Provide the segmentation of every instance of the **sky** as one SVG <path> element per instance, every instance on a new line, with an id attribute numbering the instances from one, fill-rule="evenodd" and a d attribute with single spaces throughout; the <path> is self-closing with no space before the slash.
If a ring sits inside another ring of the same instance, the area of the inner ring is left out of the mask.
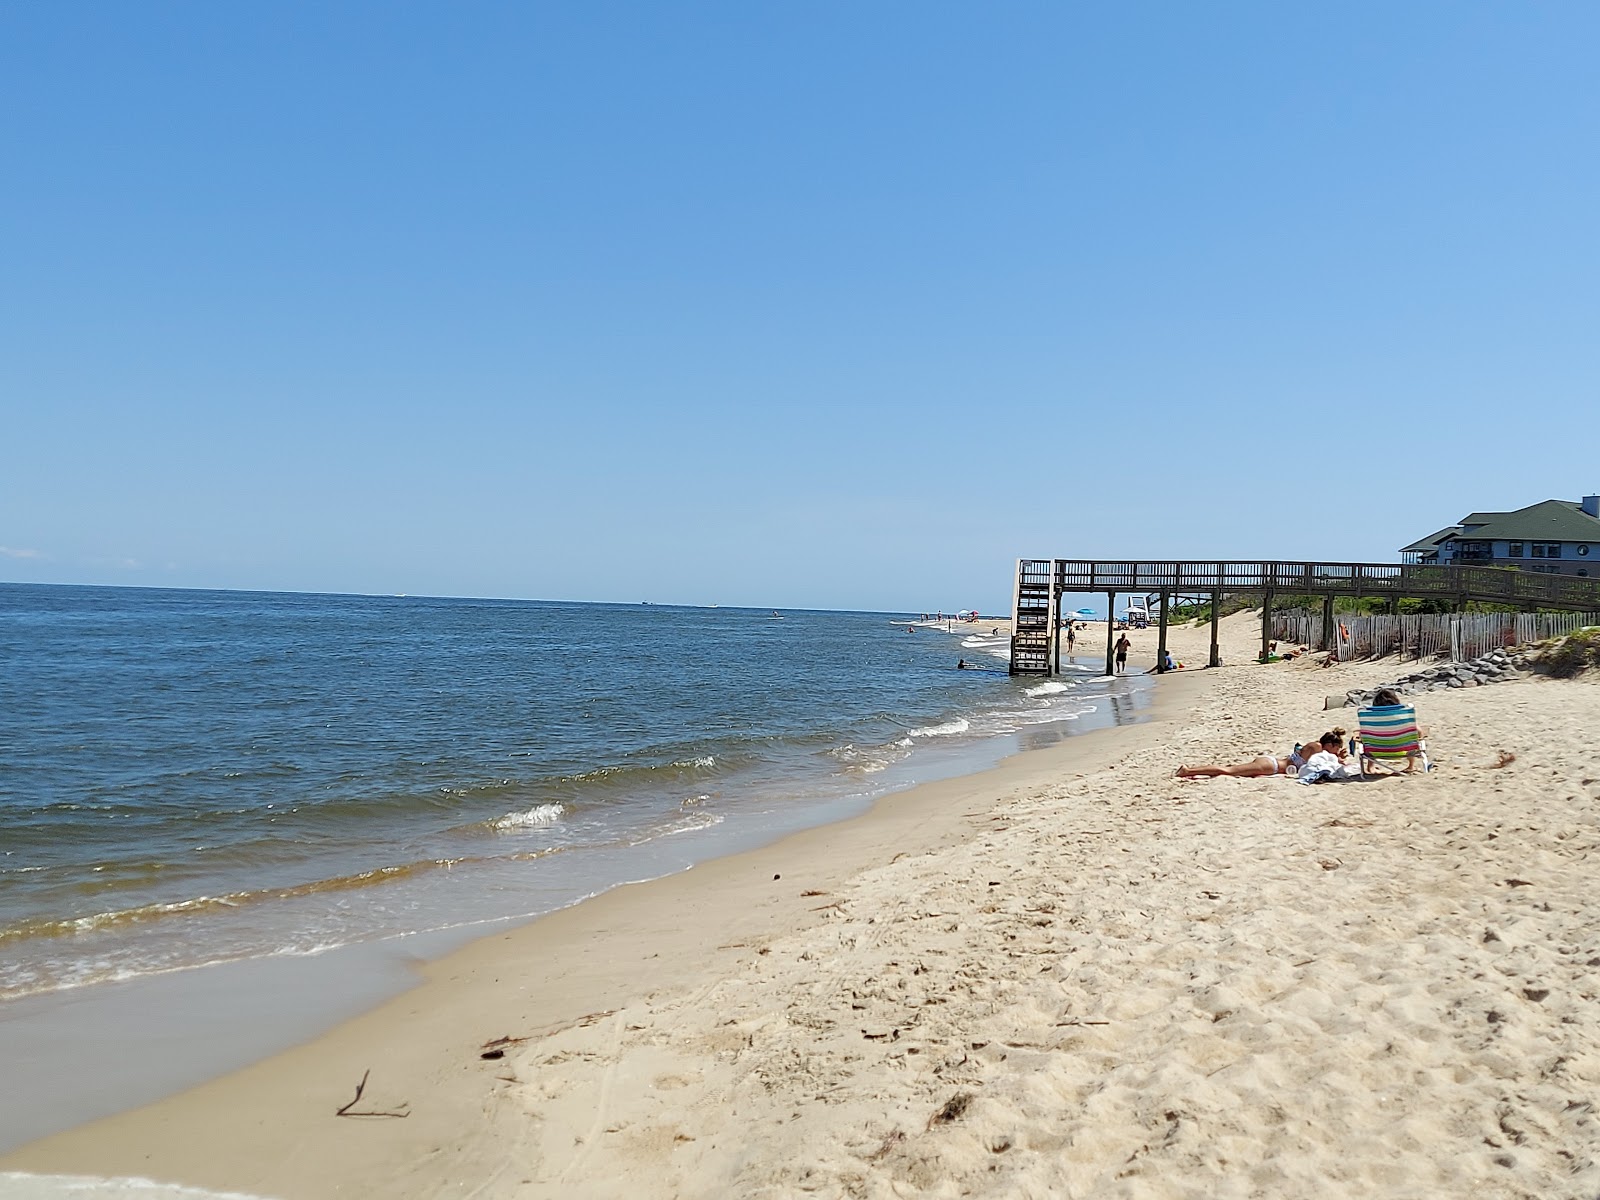
<path id="1" fill-rule="evenodd" d="M 1600 491 L 1600 161 L 1599 6 L 1588 4 L 771 3 L 40 3 L 0 1 L 0 580 L 856 609 L 1007 611 L 1017 557 L 1393 560 L 1399 547 L 1464 515 Z"/>

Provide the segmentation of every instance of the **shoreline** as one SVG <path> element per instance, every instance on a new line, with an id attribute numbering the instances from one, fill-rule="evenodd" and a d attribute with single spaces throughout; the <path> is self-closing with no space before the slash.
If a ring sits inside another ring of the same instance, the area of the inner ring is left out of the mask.
<path id="1" fill-rule="evenodd" d="M 1600 1132 L 1591 1103 L 1600 1079 L 1600 899 L 1591 887 L 1600 791 L 1588 746 L 1600 709 L 1600 680 L 1524 680 L 1433 694 L 1423 700 L 1437 769 L 1424 775 L 1307 788 L 1281 778 L 1173 779 L 1177 762 L 1236 761 L 1354 717 L 1321 711 L 1324 694 L 1386 681 L 1394 662 L 1319 668 L 1300 662 L 1167 675 L 1154 719 L 1017 757 L 995 769 L 883 798 L 870 813 L 599 898 L 465 948 L 427 969 L 427 983 L 305 1045 L 157 1104 L 40 1141 L 0 1160 L 0 1170 L 144 1176 L 260 1196 L 430 1195 L 656 1197 L 720 1195 L 1569 1196 L 1600 1190 Z M 1250 618 L 1224 621 L 1225 660 L 1238 663 L 1257 635 Z M 359 1120 L 336 1117 L 365 1075 L 361 1104 Z"/>
<path id="2" fill-rule="evenodd" d="M 639 996 L 680 985 L 755 939 L 820 923 L 819 900 L 801 893 L 831 890 L 862 869 L 898 855 L 921 854 L 955 842 L 986 813 L 996 790 L 1026 788 L 1067 769 L 1086 770 L 1117 755 L 1178 709 L 1180 694 L 1199 681 L 1168 676 L 1146 721 L 1067 736 L 1048 748 L 1019 750 L 994 767 L 889 793 L 858 815 L 785 835 L 766 845 L 710 859 L 668 876 L 621 886 L 504 931 L 475 939 L 438 959 L 415 964 L 415 984 L 298 1045 L 161 1099 L 34 1140 L 0 1156 L 0 1170 L 147 1177 L 224 1190 L 287 1196 L 342 1193 L 337 1183 L 273 1184 L 270 1179 L 291 1145 L 327 1137 L 347 1191 L 386 1167 L 390 1134 L 414 1135 L 416 1118 L 362 1124 L 362 1143 L 372 1154 L 354 1155 L 349 1123 L 327 1119 L 371 1068 L 367 1099 L 442 1090 L 446 1111 L 470 1111 L 470 1096 L 494 1065 L 478 1059 L 478 1044 L 498 1036 L 535 1036 Z M 209 1127 L 203 1141 L 224 1142 L 232 1129 L 254 1130 L 248 1145 L 233 1145 L 224 1162 L 193 1164 L 194 1134 Z M 288 1096 L 318 1096 L 315 1111 L 281 1111 Z M 509 980 L 537 957 L 536 982 Z"/>
<path id="3" fill-rule="evenodd" d="M 39 1050 L 32 1071 L 13 1072 L 17 1099 L 28 1095 L 28 1110 L 14 1114 L 13 1127 L 33 1131 L 0 1147 L 0 1162 L 36 1143 L 168 1100 L 316 1040 L 427 985 L 434 966 L 473 948 L 600 902 L 614 893 L 680 877 L 705 878 L 708 864 L 761 851 L 803 834 L 866 819 L 885 801 L 984 776 L 1003 765 L 1121 729 L 1120 695 L 1118 708 L 1100 696 L 1101 713 L 1092 721 L 1065 719 L 982 739 L 944 752 L 945 761 L 930 780 L 901 786 L 872 800 L 818 804 L 771 829 L 748 829 L 719 845 L 715 837 L 690 861 L 637 881 L 623 882 L 539 915 L 498 918 L 481 931 L 447 929 L 343 946 L 323 956 L 245 959 L 13 1000 L 9 1036 Z M 97 1106 L 50 1089 L 52 1082 L 95 1068 L 113 1078 L 96 1091 L 96 1099 L 123 1096 Z M 95 1029 L 98 1051 L 85 1055 L 80 1036 L 86 1022 Z M 211 1049 L 194 1049 L 195 1037 L 211 1039 Z M 286 995 L 298 1001 L 287 1014 L 280 1003 Z M 1160 691 L 1146 682 L 1137 689 L 1155 697 Z M 225 1009 L 232 1019 L 219 1023 L 213 1014 Z M 969 631 L 955 629 L 956 643 Z"/>

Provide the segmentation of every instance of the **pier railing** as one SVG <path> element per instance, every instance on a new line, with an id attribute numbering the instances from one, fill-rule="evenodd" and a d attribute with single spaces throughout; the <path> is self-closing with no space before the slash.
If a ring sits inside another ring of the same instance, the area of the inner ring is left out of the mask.
<path id="1" fill-rule="evenodd" d="M 1060 598 L 1067 593 L 1106 593 L 1108 597 L 1107 674 L 1112 670 L 1110 627 L 1117 593 L 1161 596 L 1159 662 L 1164 662 L 1167 603 L 1176 596 L 1197 596 L 1213 601 L 1212 665 L 1220 664 L 1216 631 L 1216 603 L 1229 594 L 1256 593 L 1263 597 L 1263 647 L 1267 643 L 1272 604 L 1276 597 L 1292 595 L 1321 596 L 1329 625 L 1335 597 L 1446 599 L 1460 605 L 1475 602 L 1575 611 L 1600 611 L 1600 579 L 1473 566 L 1280 560 L 1204 561 L 1154 560 L 1128 561 L 1025 559 L 1018 562 L 1011 661 L 1012 673 L 1047 674 L 1058 666 Z"/>
<path id="2" fill-rule="evenodd" d="M 1054 587 L 1066 592 L 1141 592 L 1208 593 L 1263 592 L 1419 598 L 1443 597 L 1475 601 L 1582 610 L 1600 609 L 1600 579 L 1516 571 L 1499 568 L 1423 565 L 1392 563 L 1326 563 L 1303 561 L 1159 561 L 1117 562 L 1057 559 L 1028 561 L 1051 563 Z"/>

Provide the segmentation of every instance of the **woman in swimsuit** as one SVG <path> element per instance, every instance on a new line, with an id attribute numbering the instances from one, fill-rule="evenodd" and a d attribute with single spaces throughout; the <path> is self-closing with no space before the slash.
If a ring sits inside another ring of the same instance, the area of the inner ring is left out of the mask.
<path id="1" fill-rule="evenodd" d="M 1228 766 L 1179 766 L 1176 776 L 1185 778 L 1220 776 L 1255 777 L 1283 774 L 1295 775 L 1310 756 L 1320 751 L 1328 751 L 1343 759 L 1345 755 L 1345 729 L 1335 728 L 1281 756 L 1262 755 L 1245 763 Z"/>

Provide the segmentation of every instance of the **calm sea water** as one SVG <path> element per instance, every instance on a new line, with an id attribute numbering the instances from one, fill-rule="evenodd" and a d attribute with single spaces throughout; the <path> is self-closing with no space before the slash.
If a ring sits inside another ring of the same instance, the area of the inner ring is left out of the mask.
<path id="1" fill-rule="evenodd" d="M 1002 644 L 982 625 L 910 632 L 884 614 L 37 586 L 0 584 L 0 999 L 258 956 L 315 954 L 334 946 L 547 911 L 621 881 L 660 873 L 661 847 L 724 823 L 788 822 L 953 769 L 951 755 L 1010 733 L 1072 720 L 1116 701 L 1090 673 L 1040 684 L 1006 677 Z M 953 670 L 958 655 L 988 665 L 988 671 Z"/>

